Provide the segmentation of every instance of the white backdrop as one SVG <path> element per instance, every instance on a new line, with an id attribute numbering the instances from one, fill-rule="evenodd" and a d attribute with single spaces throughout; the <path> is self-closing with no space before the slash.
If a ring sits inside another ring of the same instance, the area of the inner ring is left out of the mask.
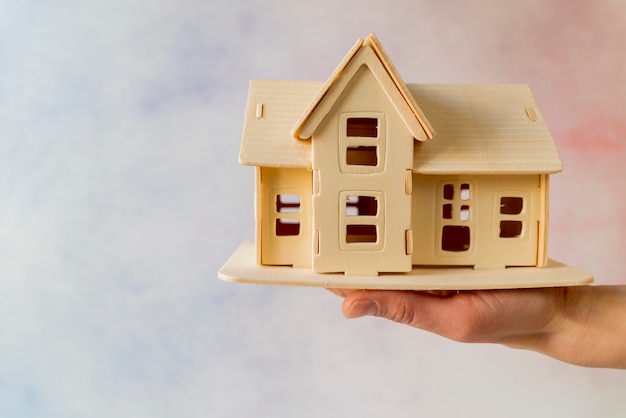
<path id="1" fill-rule="evenodd" d="M 375 318 L 346 321 L 340 313 L 340 300 L 325 290 L 237 285 L 216 280 L 217 270 L 242 239 L 253 237 L 253 171 L 236 163 L 249 78 L 325 80 L 356 39 L 375 31 L 406 82 L 509 82 L 530 84 L 556 139 L 566 168 L 553 181 L 550 256 L 594 273 L 599 284 L 625 283 L 623 256 L 626 245 L 626 198 L 623 192 L 626 150 L 626 4 L 618 1 L 400 1 L 358 1 L 216 0 L 208 2 L 189 0 L 61 0 L 54 2 L 0 0 L 0 409 L 1 417 L 199 417 L 560 416 L 569 417 L 622 416 L 626 408 L 626 374 L 622 371 L 577 368 L 533 353 L 486 345 L 464 345 Z"/>

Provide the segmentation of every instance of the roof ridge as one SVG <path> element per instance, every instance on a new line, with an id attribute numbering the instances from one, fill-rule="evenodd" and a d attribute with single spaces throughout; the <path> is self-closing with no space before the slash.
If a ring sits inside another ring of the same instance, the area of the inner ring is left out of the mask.
<path id="1" fill-rule="evenodd" d="M 413 134 L 417 139 L 418 136 L 424 140 L 433 138 L 435 133 L 432 127 L 417 104 L 406 85 L 376 36 L 373 33 L 368 35 L 366 39 L 359 38 L 354 45 L 331 74 L 324 84 L 322 88 L 316 96 L 310 103 L 301 115 L 290 132 L 295 139 L 308 139 L 310 134 L 302 136 L 302 132 L 311 116 L 318 108 L 321 103 L 335 85 L 351 62 L 363 47 L 368 47 L 374 54 L 395 88 L 408 108 L 409 114 L 412 114 L 423 133 L 422 135 Z"/>
<path id="2" fill-rule="evenodd" d="M 432 139 L 436 133 L 417 104 L 414 98 L 410 92 L 406 84 L 400 75 L 397 69 L 388 55 L 377 37 L 374 33 L 370 33 L 364 41 L 364 45 L 371 46 L 374 51 L 377 55 L 384 67 L 412 111 L 418 119 L 428 138 Z"/>

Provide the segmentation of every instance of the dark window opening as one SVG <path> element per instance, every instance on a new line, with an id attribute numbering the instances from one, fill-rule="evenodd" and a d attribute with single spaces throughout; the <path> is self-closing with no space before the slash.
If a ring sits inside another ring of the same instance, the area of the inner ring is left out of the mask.
<path id="1" fill-rule="evenodd" d="M 348 196 L 346 200 L 346 216 L 376 216 L 378 209 L 378 202 L 376 198 L 371 196 Z"/>
<path id="2" fill-rule="evenodd" d="M 443 219 L 452 219 L 452 204 L 444 204 L 443 207 L 443 211 L 442 215 Z"/>
<path id="3" fill-rule="evenodd" d="M 443 195 L 444 199 L 448 200 L 452 200 L 454 197 L 454 188 L 452 184 L 445 184 L 443 190 Z"/>
<path id="4" fill-rule="evenodd" d="M 278 194 L 276 197 L 276 212 L 281 213 L 295 213 L 299 212 L 301 203 L 300 200 L 300 196 L 296 194 Z"/>
<path id="5" fill-rule="evenodd" d="M 522 236 L 523 223 L 520 221 L 515 221 L 508 220 L 500 222 L 500 233 L 499 238 L 516 238 Z"/>
<path id="6" fill-rule="evenodd" d="M 442 250 L 447 251 L 458 252 L 467 251 L 470 247 L 470 228 L 466 226 L 457 226 L 449 225 L 443 227 L 442 236 Z"/>
<path id="7" fill-rule="evenodd" d="M 374 118 L 347 118 L 347 124 L 346 135 L 349 137 L 369 137 L 376 138 L 378 135 L 378 119 Z"/>
<path id="8" fill-rule="evenodd" d="M 377 243 L 377 230 L 376 225 L 346 225 L 346 243 Z"/>
<path id="9" fill-rule="evenodd" d="M 517 215 L 522 213 L 523 207 L 523 198 L 519 197 L 502 197 L 500 201 L 500 213 L 508 215 Z"/>
<path id="10" fill-rule="evenodd" d="M 298 236 L 300 233 L 300 222 L 298 219 L 288 218 L 280 218 L 276 220 L 276 236 Z"/>
<path id="11" fill-rule="evenodd" d="M 346 160 L 347 165 L 370 166 L 378 166 L 377 146 L 356 146 L 354 147 L 347 147 Z"/>

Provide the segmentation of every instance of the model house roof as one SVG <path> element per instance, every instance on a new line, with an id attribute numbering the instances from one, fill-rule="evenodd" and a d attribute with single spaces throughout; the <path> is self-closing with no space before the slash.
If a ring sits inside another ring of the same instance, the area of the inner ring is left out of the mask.
<path id="1" fill-rule="evenodd" d="M 437 134 L 435 139 L 424 142 L 414 142 L 414 172 L 425 174 L 510 174 L 555 173 L 561 171 L 562 165 L 554 142 L 542 115 L 528 86 L 522 85 L 433 84 L 408 84 L 407 89 L 427 117 Z M 290 132 L 295 123 L 325 84 L 320 82 L 276 81 L 251 81 L 240 153 L 240 162 L 245 165 L 310 168 L 312 164 L 311 142 L 306 140 L 294 140 Z"/>
<path id="2" fill-rule="evenodd" d="M 361 67 L 367 66 L 383 89 L 413 137 L 421 142 L 430 139 L 435 135 L 432 128 L 389 58 L 375 35 L 371 34 L 364 40 L 360 38 L 340 63 L 314 98 L 306 108 L 296 123 L 291 132 L 295 139 L 310 139 L 318 125 L 322 122 L 353 77 Z"/>
<path id="3" fill-rule="evenodd" d="M 370 34 L 365 40 L 359 39 L 326 82 L 272 81 L 251 81 L 250 86 L 239 162 L 246 165 L 311 168 L 312 164 L 310 139 L 319 125 L 324 120 L 359 69 L 366 66 L 384 92 L 412 136 L 419 141 L 414 144 L 414 172 L 427 174 L 552 173 L 560 171 L 562 166 L 555 144 L 528 86 L 524 85 L 405 84 L 376 37 Z"/>
<path id="4" fill-rule="evenodd" d="M 412 84 L 409 88 L 437 131 L 437 139 L 424 143 L 416 143 L 414 147 L 414 171 L 425 174 L 451 173 L 500 174 L 516 174 L 555 173 L 562 170 L 562 164 L 554 141 L 529 87 L 525 85 L 442 85 Z"/>

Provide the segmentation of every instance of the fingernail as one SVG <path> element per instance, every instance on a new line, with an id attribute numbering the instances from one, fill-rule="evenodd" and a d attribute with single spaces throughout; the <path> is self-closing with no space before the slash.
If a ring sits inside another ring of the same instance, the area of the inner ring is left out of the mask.
<path id="1" fill-rule="evenodd" d="M 347 309 L 346 313 L 346 317 L 350 319 L 357 318 L 365 316 L 375 316 L 378 310 L 377 304 L 373 301 L 369 300 L 360 300 L 355 302 Z"/>

